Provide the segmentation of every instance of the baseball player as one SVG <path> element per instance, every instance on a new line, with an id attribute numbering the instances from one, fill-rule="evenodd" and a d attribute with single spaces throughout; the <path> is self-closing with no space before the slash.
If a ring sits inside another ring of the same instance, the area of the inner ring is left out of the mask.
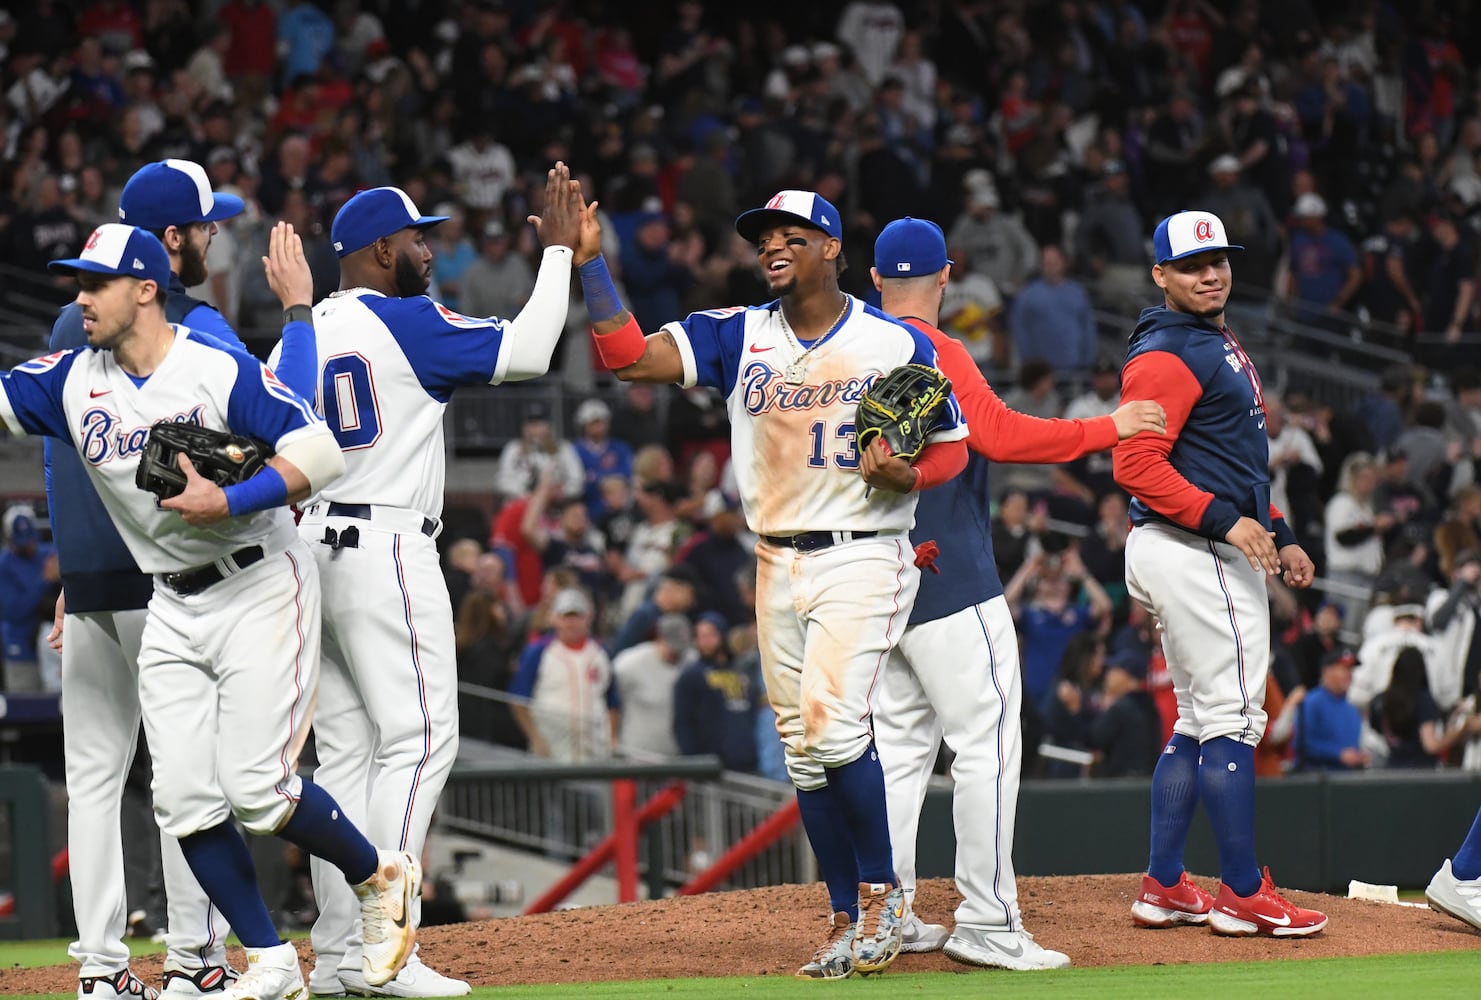
<path id="1" fill-rule="evenodd" d="M 282 943 L 257 888 L 250 856 L 232 818 L 256 833 L 278 833 L 310 853 L 332 858 L 357 890 L 366 927 L 365 977 L 381 983 L 395 977 L 416 936 L 405 918 L 420 885 L 416 859 L 372 846 L 326 793 L 296 776 L 296 757 L 307 732 L 317 679 L 319 590 L 316 570 L 284 507 L 341 475 L 344 462 L 331 433 L 309 406 L 250 356 L 166 320 L 161 293 L 170 280 L 169 258 L 161 242 L 146 230 L 109 223 L 93 231 L 80 257 L 52 262 L 54 271 L 78 275 L 78 304 L 89 347 L 55 352 L 0 374 L 0 419 L 13 434 L 47 434 L 72 442 L 110 518 L 140 570 L 155 577 L 138 656 L 139 699 L 153 760 L 155 815 L 164 833 L 177 838 L 192 873 L 246 948 L 249 968 L 220 995 L 233 1000 L 295 1000 L 304 990 L 294 947 Z M 254 477 L 224 489 L 201 477 L 184 455 L 179 464 L 188 481 L 182 494 L 162 501 L 134 484 L 139 460 L 155 421 L 179 421 L 246 434 L 270 443 L 276 456 Z"/>
<path id="2" fill-rule="evenodd" d="M 1447 858 L 1427 886 L 1426 898 L 1431 908 L 1447 914 L 1481 929 L 1481 811 L 1478 812 L 1473 824 L 1453 860 Z"/>
<path id="3" fill-rule="evenodd" d="M 138 567 L 108 516 L 75 449 L 50 437 L 44 442 L 50 515 L 65 587 L 51 639 L 63 656 L 64 750 L 68 792 L 68 851 L 78 938 L 68 951 L 80 964 L 79 995 L 101 997 L 124 993 L 147 996 L 154 991 L 131 977 L 123 934 L 126 910 L 120 826 L 120 798 L 135 750 L 140 718 L 136 659 L 153 583 Z M 241 199 L 211 191 L 200 165 L 187 161 L 166 161 L 143 166 L 125 185 L 119 214 L 137 218 L 172 248 L 166 319 L 198 330 L 197 323 L 228 346 L 243 347 L 217 310 L 187 295 L 181 274 L 197 284 L 206 277 L 204 257 L 217 221 L 242 211 Z M 167 951 L 163 981 L 165 994 L 185 996 L 221 991 L 237 976 L 225 959 L 226 922 L 196 883 L 175 839 L 161 834 L 160 845 L 168 910 Z M 307 306 L 313 295 L 308 271 L 289 270 L 283 260 L 291 230 L 274 231 L 271 247 L 277 262 L 268 275 L 285 306 Z M 87 346 L 81 307 L 75 302 L 64 307 L 54 325 L 49 347 L 54 351 Z M 286 336 L 299 342 L 312 331 L 297 323 Z"/>
<path id="4" fill-rule="evenodd" d="M 1010 410 L 992 390 L 963 345 L 935 327 L 951 269 L 942 229 L 932 222 L 907 217 L 887 224 L 875 243 L 872 279 L 882 296 L 882 308 L 925 334 L 938 350 L 938 367 L 950 379 L 970 428 L 968 447 L 973 452 L 963 474 L 921 496 L 910 536 L 922 563 L 935 565 L 923 575 L 909 622 L 889 660 L 874 717 L 875 736 L 884 770 L 897 871 L 909 905 L 915 892 L 915 848 L 919 815 L 942 737 L 955 753 L 953 804 L 958 850 L 955 875 L 963 897 L 952 934 L 910 913 L 904 929 L 904 951 L 944 950 L 954 959 L 976 965 L 1023 970 L 1068 967 L 1069 957 L 1040 947 L 1025 930 L 1017 902 L 1012 852 L 1022 748 L 1018 643 L 991 546 L 988 462 L 1067 462 L 1143 431 L 1161 432 L 1162 407 L 1151 401 L 1125 403 L 1111 415 L 1083 420 L 1043 420 Z M 907 481 L 913 470 L 901 459 L 876 456 L 871 448 L 864 459 L 874 486 Z"/>
<path id="5" fill-rule="evenodd" d="M 647 338 L 618 300 L 599 253 L 596 222 L 584 228 L 578 265 L 602 360 L 622 380 L 719 387 L 728 401 L 736 479 L 749 527 L 758 537 L 757 614 L 763 671 L 806 829 L 829 891 L 831 935 L 798 975 L 829 979 L 883 970 L 898 954 L 906 903 L 893 866 L 881 768 L 869 723 L 884 664 L 909 615 L 920 576 L 907 541 L 919 490 L 947 481 L 966 465 L 966 427 L 953 397 L 946 427 L 935 434 L 913 467 L 905 493 L 861 484 L 854 418 L 860 397 L 879 375 L 910 362 L 935 366 L 936 350 L 924 335 L 842 292 L 836 282 L 843 264 L 840 217 L 832 204 L 813 192 L 788 190 L 736 219 L 736 231 L 755 245 L 764 280 L 779 298 L 765 306 L 697 312 Z"/>
<path id="6" fill-rule="evenodd" d="M 1217 935 L 1307 936 L 1325 928 L 1327 915 L 1288 903 L 1256 864 L 1254 844 L 1254 752 L 1267 724 L 1263 705 L 1269 661 L 1269 612 L 1265 575 L 1281 573 L 1290 587 L 1310 587 L 1314 566 L 1271 501 L 1262 385 L 1253 363 L 1224 321 L 1231 284 L 1230 245 L 1222 220 L 1209 212 L 1181 212 L 1164 219 L 1155 230 L 1153 278 L 1166 303 L 1144 310 L 1132 334 L 1122 374 L 1122 398 L 1156 399 L 1166 411 L 1166 435 L 1142 435 L 1119 443 L 1113 455 L 1115 481 L 1133 496 L 1125 556 L 1128 593 L 1158 620 L 1178 706 L 1178 719 L 1153 775 L 1150 861 L 1132 916 L 1138 925 L 1152 927 L 1207 923 Z M 1220 857 L 1221 884 L 1216 898 L 1188 880 L 1182 863 L 1186 836 L 1200 797 L 1207 808 Z"/>
<path id="7" fill-rule="evenodd" d="M 341 263 L 341 289 L 314 307 L 316 405 L 344 451 L 347 473 L 307 504 L 298 530 L 318 563 L 324 597 L 323 665 L 314 730 L 320 765 L 315 777 L 365 827 L 370 838 L 420 857 L 437 801 L 456 757 L 458 741 L 457 675 L 452 612 L 436 546 L 445 477 L 444 412 L 454 388 L 532 379 L 546 373 L 568 312 L 572 249 L 579 235 L 579 205 L 564 163 L 548 171 L 544 219 L 532 217 L 546 248 L 533 293 L 515 319 L 466 317 L 426 297 L 433 259 L 424 235 L 444 217 L 423 215 L 400 188 L 382 187 L 358 193 L 340 209 L 330 234 Z M 394 981 L 375 991 L 362 978 L 354 896 L 323 859 L 312 863 L 320 915 L 312 931 L 317 963 L 309 983 L 314 994 L 371 993 L 406 997 L 455 996 L 469 993 L 468 983 L 438 974 L 414 955 Z"/>

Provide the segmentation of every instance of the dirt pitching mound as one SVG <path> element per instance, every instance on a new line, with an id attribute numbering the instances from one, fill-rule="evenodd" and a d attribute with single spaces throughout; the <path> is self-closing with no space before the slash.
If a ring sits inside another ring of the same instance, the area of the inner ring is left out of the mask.
<path id="1" fill-rule="evenodd" d="M 825 895 L 821 886 L 785 886 L 586 909 L 425 929 L 419 935 L 424 960 L 438 970 L 480 986 L 717 976 L 792 975 L 827 935 Z M 1067 953 L 1076 966 L 1135 965 L 1330 957 L 1469 949 L 1481 946 L 1481 935 L 1461 922 L 1426 909 L 1290 891 L 1291 901 L 1329 913 L 1330 924 L 1323 933 L 1306 939 L 1218 938 L 1202 927 L 1148 931 L 1132 926 L 1128 911 L 1140 884 L 1140 875 L 1022 878 L 1019 897 L 1027 926 L 1043 946 Z M 76 990 L 76 966 L 0 970 L 0 993 L 62 993 Z M 959 897 L 951 880 L 933 879 L 919 884 L 915 910 L 927 921 L 949 923 Z M 969 969 L 939 954 L 903 955 L 892 968 L 913 971 Z M 149 983 L 159 984 L 162 956 L 135 959 L 134 970 Z M 313 956 L 306 940 L 299 945 L 307 973 Z M 1202 878 L 1199 884 L 1214 888 L 1217 878 Z M 244 963 L 238 951 L 232 959 L 239 969 Z M 982 975 L 1011 975 L 983 969 Z"/>

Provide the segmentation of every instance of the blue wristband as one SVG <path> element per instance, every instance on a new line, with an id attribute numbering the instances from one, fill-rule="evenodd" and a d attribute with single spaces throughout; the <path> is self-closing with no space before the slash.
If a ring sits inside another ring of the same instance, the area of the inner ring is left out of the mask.
<path id="1" fill-rule="evenodd" d="M 288 489 L 285 481 L 277 469 L 269 465 L 250 478 L 241 483 L 231 485 L 224 488 L 230 516 L 235 517 L 285 505 L 288 501 Z"/>
<path id="2" fill-rule="evenodd" d="M 578 267 L 578 271 L 589 316 L 593 324 L 612 319 L 619 315 L 624 309 L 604 258 L 600 256 Z"/>

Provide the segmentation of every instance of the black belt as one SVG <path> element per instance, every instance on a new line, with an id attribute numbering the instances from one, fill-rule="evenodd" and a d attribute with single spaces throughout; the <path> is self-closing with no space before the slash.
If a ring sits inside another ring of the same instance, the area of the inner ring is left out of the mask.
<path id="1" fill-rule="evenodd" d="M 368 520 L 372 520 L 372 505 L 330 502 L 327 509 L 327 516 L 337 516 Z M 435 520 L 424 517 L 420 531 L 428 537 L 434 537 L 437 525 Z"/>
<path id="2" fill-rule="evenodd" d="M 161 574 L 160 578 L 164 584 L 179 595 L 188 596 L 202 592 L 230 575 L 224 572 L 215 563 L 193 569 L 172 573 Z M 264 552 L 261 546 L 250 546 L 238 550 L 230 554 L 227 559 L 234 564 L 239 571 L 264 559 Z"/>
<path id="3" fill-rule="evenodd" d="M 875 537 L 880 532 L 872 531 L 835 532 L 819 531 L 805 532 L 792 536 L 762 536 L 769 544 L 780 547 L 792 548 L 800 552 L 808 552 L 827 548 L 837 543 Z M 841 537 L 835 538 L 835 534 Z"/>

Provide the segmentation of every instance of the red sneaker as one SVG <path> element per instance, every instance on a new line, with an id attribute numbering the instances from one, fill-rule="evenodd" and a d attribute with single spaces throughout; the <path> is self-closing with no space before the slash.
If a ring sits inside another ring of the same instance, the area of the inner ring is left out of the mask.
<path id="1" fill-rule="evenodd" d="M 1201 925 L 1207 923 L 1214 900 L 1213 896 L 1189 880 L 1187 873 L 1183 871 L 1177 884 L 1171 887 L 1164 886 L 1150 874 L 1144 875 L 1140 893 L 1131 910 L 1134 922 L 1139 926 L 1150 928 L 1167 928 L 1182 924 Z"/>
<path id="2" fill-rule="evenodd" d="M 1274 886 L 1267 866 L 1259 889 L 1250 897 L 1240 897 L 1222 883 L 1209 918 L 1211 929 L 1215 934 L 1230 936 L 1308 936 L 1322 931 L 1329 921 L 1326 914 L 1296 906 L 1281 896 Z"/>

